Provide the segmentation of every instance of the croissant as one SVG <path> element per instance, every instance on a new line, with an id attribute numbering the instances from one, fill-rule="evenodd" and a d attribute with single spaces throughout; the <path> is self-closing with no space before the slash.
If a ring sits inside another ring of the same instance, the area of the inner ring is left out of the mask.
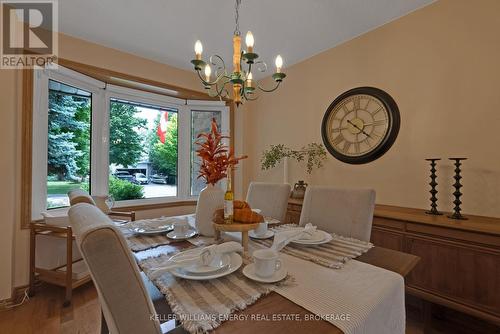
<path id="1" fill-rule="evenodd" d="M 234 210 L 233 217 L 233 221 L 239 223 L 259 223 L 264 221 L 263 216 L 257 213 L 252 211 L 250 207 L 247 202 L 241 201 L 234 201 L 233 206 Z M 224 224 L 224 209 L 217 209 L 214 214 L 213 221 L 218 224 Z"/>

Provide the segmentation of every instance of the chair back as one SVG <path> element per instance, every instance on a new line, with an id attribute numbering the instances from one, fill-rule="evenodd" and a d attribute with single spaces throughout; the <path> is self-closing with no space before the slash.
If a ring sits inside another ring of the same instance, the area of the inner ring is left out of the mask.
<path id="1" fill-rule="evenodd" d="M 101 305 L 106 322 L 111 333 L 128 334 L 142 333 L 153 334 L 162 332 L 151 300 L 145 287 L 135 260 L 121 232 L 114 226 L 109 218 L 95 206 L 87 203 L 80 203 L 71 207 L 69 211 L 70 219 L 79 249 L 89 269 L 94 283 L 97 289 Z"/>
<path id="2" fill-rule="evenodd" d="M 256 182 L 251 182 L 248 189 L 246 201 L 247 201 L 251 208 L 260 209 L 263 216 L 271 217 L 284 223 L 288 204 L 288 200 L 291 190 L 291 186 L 288 184 Z"/>
<path id="3" fill-rule="evenodd" d="M 86 203 L 94 205 L 96 205 L 95 201 L 93 199 L 89 194 L 88 192 L 82 189 L 73 189 L 68 192 L 68 196 L 70 201 L 70 206 L 74 205 L 78 203 Z"/>
<path id="4" fill-rule="evenodd" d="M 375 191 L 371 189 L 345 189 L 323 186 L 309 186 L 306 191 L 299 224 L 303 226 L 308 223 L 318 226 L 318 228 L 329 232 L 366 241 L 370 240 L 373 215 L 375 203 Z"/>

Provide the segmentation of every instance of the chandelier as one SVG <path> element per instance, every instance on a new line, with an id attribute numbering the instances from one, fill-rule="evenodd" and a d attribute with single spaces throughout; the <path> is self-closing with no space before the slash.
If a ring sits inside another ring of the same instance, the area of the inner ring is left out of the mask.
<path id="1" fill-rule="evenodd" d="M 245 100 L 255 100 L 258 96 L 255 94 L 259 91 L 266 92 L 271 92 L 275 91 L 286 76 L 282 71 L 283 63 L 283 58 L 279 55 L 275 58 L 276 71 L 272 76 L 275 82 L 274 87 L 267 89 L 255 84 L 253 78 L 252 70 L 255 69 L 261 72 L 267 72 L 267 66 L 265 62 L 261 60 L 257 60 L 259 56 L 254 51 L 254 38 L 250 30 L 248 31 L 245 39 L 247 50 L 241 50 L 241 34 L 239 30 L 239 7 L 242 0 L 236 0 L 235 11 L 235 30 L 233 36 L 233 68 L 231 73 L 228 73 L 223 58 L 216 54 L 209 57 L 208 62 L 205 62 L 202 58 L 203 47 L 201 41 L 197 40 L 194 47 L 195 51 L 195 58 L 191 62 L 201 81 L 211 97 L 227 98 L 231 97 L 228 88 L 232 91 L 232 98 L 238 107 Z M 213 78 L 212 80 L 212 65 L 215 69 Z M 246 63 L 246 69 L 244 69 L 244 63 Z"/>

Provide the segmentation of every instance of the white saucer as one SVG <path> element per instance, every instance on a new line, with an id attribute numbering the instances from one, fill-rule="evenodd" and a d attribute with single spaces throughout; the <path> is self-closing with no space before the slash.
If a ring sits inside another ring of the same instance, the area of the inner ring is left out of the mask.
<path id="1" fill-rule="evenodd" d="M 187 233 L 183 235 L 179 234 L 175 234 L 175 231 L 173 231 L 167 234 L 166 236 L 171 239 L 178 240 L 185 240 L 190 238 L 196 235 L 197 233 L 197 231 L 192 229 L 187 232 Z"/>
<path id="2" fill-rule="evenodd" d="M 266 283 L 274 283 L 279 281 L 283 279 L 287 276 L 287 270 L 283 267 L 282 267 L 271 276 L 269 277 L 261 277 L 256 275 L 255 272 L 255 265 L 256 264 L 252 263 L 244 267 L 242 273 L 248 278 L 259 282 Z"/>
<path id="3" fill-rule="evenodd" d="M 233 253 L 228 254 L 230 259 L 230 263 L 221 270 L 215 272 L 204 274 L 196 273 L 192 273 L 185 270 L 186 269 L 179 268 L 172 270 L 171 273 L 174 276 L 181 278 L 193 280 L 208 280 L 217 278 L 225 276 L 230 274 L 234 272 L 241 266 L 243 261 L 241 256 L 237 253 L 233 252 Z"/>
<path id="4" fill-rule="evenodd" d="M 251 230 L 250 232 L 249 230 L 249 237 L 257 239 L 266 239 L 270 238 L 274 236 L 274 232 L 270 230 L 269 230 L 263 235 L 256 235 L 254 231 L 255 230 Z"/>

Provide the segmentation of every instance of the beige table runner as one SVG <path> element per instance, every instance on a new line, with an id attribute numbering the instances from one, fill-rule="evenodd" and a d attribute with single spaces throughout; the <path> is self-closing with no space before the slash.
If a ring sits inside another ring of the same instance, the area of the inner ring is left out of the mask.
<path id="1" fill-rule="evenodd" d="M 150 275 L 151 269 L 161 266 L 171 255 L 163 254 L 157 257 L 149 258 L 138 263 L 142 269 L 165 296 L 174 313 L 185 329 L 191 333 L 205 332 L 216 328 L 224 321 L 229 320 L 235 311 L 244 309 L 263 296 L 275 289 L 279 285 L 273 284 L 263 284 L 247 279 L 242 273 L 242 268 L 249 263 L 249 259 L 244 259 L 242 267 L 232 274 L 216 279 L 204 281 L 196 281 L 177 278 L 166 272 L 156 279 Z M 290 283 L 292 279 L 288 278 L 280 283 L 281 285 Z"/>

